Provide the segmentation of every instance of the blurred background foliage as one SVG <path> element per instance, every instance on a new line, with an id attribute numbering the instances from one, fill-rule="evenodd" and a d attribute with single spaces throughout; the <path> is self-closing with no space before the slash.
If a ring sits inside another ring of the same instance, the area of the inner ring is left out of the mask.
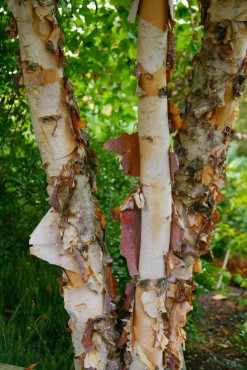
<path id="1" fill-rule="evenodd" d="M 7 39 L 5 30 L 10 15 L 4 2 L 0 7 L 2 21 L 0 25 L 0 47 L 1 52 L 0 65 L 1 76 L 0 85 L 0 172 L 1 176 L 0 193 L 0 362 L 26 366 L 30 363 L 40 362 L 42 370 L 71 369 L 72 359 L 72 351 L 67 324 L 68 317 L 64 309 L 57 282 L 61 270 L 29 256 L 28 247 L 29 236 L 48 209 L 45 177 L 30 121 L 24 89 L 16 90 L 13 83 L 13 77 L 17 70 L 15 55 L 18 49 L 18 40 Z M 137 179 L 125 178 L 113 153 L 103 151 L 102 146 L 107 139 L 116 136 L 125 131 L 131 132 L 135 130 L 137 118 L 137 99 L 135 95 L 136 80 L 131 74 L 135 67 L 137 23 L 131 24 L 127 22 L 129 0 L 92 1 L 86 0 L 61 0 L 58 15 L 61 26 L 66 36 L 66 54 L 70 62 L 64 73 L 71 78 L 76 88 L 76 95 L 81 111 L 81 118 L 87 120 L 91 138 L 91 146 L 96 150 L 99 163 L 98 184 L 98 196 L 102 208 L 108 220 L 107 243 L 110 252 L 114 259 L 114 272 L 121 288 L 128 279 L 128 274 L 124 260 L 119 254 L 119 237 L 120 225 L 111 221 L 110 210 L 119 205 L 138 183 Z M 237 125 L 237 134 L 230 151 L 227 164 L 228 184 L 221 192 L 224 196 L 219 208 L 221 216 L 211 250 L 221 263 L 228 245 L 233 254 L 247 256 L 246 222 L 247 216 L 247 187 L 246 138 L 247 96 L 241 103 L 240 115 Z M 193 55 L 199 51 L 202 31 L 198 9 L 196 0 L 177 1 L 176 12 L 177 69 L 172 78 L 172 98 L 175 103 L 180 103 L 188 90 L 188 82 Z M 196 277 L 199 286 L 198 293 L 214 289 L 221 269 L 215 266 L 210 256 L 204 256 L 203 261 L 205 273 Z M 233 275 L 227 270 L 224 274 L 223 284 L 227 284 L 231 281 L 243 286 L 247 276 Z"/>

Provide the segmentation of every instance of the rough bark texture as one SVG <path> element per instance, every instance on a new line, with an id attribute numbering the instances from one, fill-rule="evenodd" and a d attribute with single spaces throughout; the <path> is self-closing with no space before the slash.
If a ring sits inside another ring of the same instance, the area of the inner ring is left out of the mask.
<path id="1" fill-rule="evenodd" d="M 200 256 L 210 250 L 210 245 L 215 223 L 219 217 L 216 207 L 221 198 L 219 190 L 225 183 L 225 161 L 228 147 L 234 132 L 233 126 L 238 114 L 238 98 L 243 90 L 246 77 L 246 59 L 247 33 L 246 29 L 247 11 L 246 1 L 213 0 L 201 3 L 202 20 L 205 30 L 201 51 L 194 59 L 194 67 L 189 92 L 181 119 L 175 106 L 169 102 L 170 124 L 172 131 L 179 129 L 175 142 L 175 153 L 170 149 L 170 169 L 173 186 L 173 203 L 164 189 L 168 190 L 170 185 L 168 158 L 168 135 L 164 127 L 167 118 L 166 81 L 163 66 L 166 58 L 167 76 L 169 80 L 169 72 L 174 66 L 174 48 L 172 32 L 168 30 L 168 46 L 166 45 L 167 33 L 167 26 L 172 28 L 171 7 L 164 1 L 144 1 L 135 0 L 132 4 L 129 20 L 134 22 L 137 9 L 140 17 L 137 65 L 134 75 L 138 77 L 139 115 L 138 130 L 139 137 L 141 189 L 145 204 L 141 210 L 141 243 L 126 253 L 133 284 L 127 284 L 125 292 L 126 298 L 124 308 L 130 312 L 124 331 L 127 342 L 126 367 L 130 369 L 182 369 L 183 365 L 182 349 L 187 335 L 183 329 L 186 322 L 186 315 L 192 308 L 192 292 L 194 288 L 193 272 L 201 272 Z M 112 150 L 124 155 L 123 165 L 126 175 L 132 165 L 127 161 L 138 161 L 139 155 L 131 145 L 133 141 L 123 148 L 110 146 Z M 133 223 L 134 217 L 132 210 L 131 226 L 129 222 L 126 232 L 124 215 L 120 213 L 122 220 L 122 233 L 121 250 L 126 241 L 125 252 L 130 244 L 126 235 L 140 231 Z M 164 216 L 168 216 L 172 204 L 171 230 L 169 216 L 165 221 Z M 128 201 L 120 209 L 125 208 L 130 205 Z M 140 256 L 137 268 L 136 255 Z M 169 249 L 166 237 L 170 238 Z M 133 249 L 139 252 L 133 254 Z"/>
<path id="2" fill-rule="evenodd" d="M 238 98 L 243 90 L 246 77 L 247 17 L 247 0 L 209 0 L 201 2 L 202 19 L 205 29 L 201 52 L 194 58 L 194 66 L 189 92 L 180 123 L 177 108 L 169 104 L 172 130 L 180 128 L 175 139 L 175 154 L 169 147 L 167 96 L 167 80 L 174 65 L 172 2 L 167 0 L 133 0 L 129 20 L 134 21 L 137 11 L 140 17 L 137 65 L 135 74 L 138 78 L 139 113 L 138 134 L 124 135 L 107 143 L 106 148 L 123 155 L 122 164 L 125 174 L 132 176 L 141 176 L 141 186 L 132 192 L 119 209 L 113 211 L 114 218 L 122 223 L 121 254 L 126 257 L 132 281 L 126 287 L 124 309 L 128 314 L 120 341 L 115 328 L 114 303 L 114 285 L 110 268 L 111 260 L 107 253 L 104 241 L 105 220 L 94 197 L 96 160 L 89 148 L 85 121 L 80 120 L 78 107 L 74 98 L 74 88 L 68 79 L 62 77 L 65 60 L 62 50 L 63 38 L 54 14 L 54 4 L 52 0 L 10 0 L 9 5 L 18 24 L 21 52 L 20 64 L 22 72 L 15 81 L 26 86 L 32 121 L 47 175 L 51 209 L 31 236 L 31 253 L 63 268 L 63 286 L 65 306 L 71 317 L 70 324 L 75 347 L 76 369 L 122 369 L 116 346 L 125 348 L 125 368 L 133 370 L 181 369 L 183 361 L 181 351 L 186 335 L 183 329 L 187 313 L 192 309 L 193 271 L 201 272 L 199 257 L 210 250 L 210 241 L 219 215 L 216 206 L 221 197 L 219 190 L 225 183 L 225 160 L 229 144 L 234 132 L 233 125 L 238 113 Z M 171 199 L 171 184 L 174 191 Z"/>
<path id="3" fill-rule="evenodd" d="M 201 51 L 194 59 L 194 65 L 189 94 L 186 100 L 183 114 L 183 123 L 175 139 L 175 148 L 179 161 L 179 168 L 175 175 L 173 190 L 173 198 L 174 204 L 170 251 L 173 257 L 183 262 L 181 267 L 171 264 L 171 274 L 168 284 L 169 288 L 166 304 L 169 321 L 169 343 L 167 351 L 167 369 L 181 369 L 180 349 L 185 337 L 185 333 L 182 328 L 186 320 L 186 314 L 191 308 L 191 304 L 193 284 L 193 271 L 201 272 L 199 257 L 210 250 L 210 243 L 219 214 L 216 207 L 221 198 L 219 190 L 225 183 L 225 161 L 229 145 L 234 133 L 233 125 L 238 115 L 238 100 L 243 90 L 246 77 L 247 17 L 247 1 L 217 0 L 210 1 L 201 1 L 202 21 L 204 28 L 204 34 Z"/>
<path id="4" fill-rule="evenodd" d="M 75 352 L 75 369 L 121 369 L 116 349 L 118 335 L 115 329 L 116 319 L 114 313 L 114 286 L 110 266 L 112 261 L 107 252 L 104 240 L 105 219 L 100 210 L 93 193 L 96 189 L 95 181 L 96 159 L 89 147 L 85 121 L 80 120 L 78 107 L 74 97 L 74 88 L 69 79 L 63 76 L 63 68 L 66 63 L 62 48 L 64 37 L 58 25 L 55 15 L 55 3 L 51 0 L 9 0 L 8 4 L 17 22 L 20 44 L 20 55 L 19 62 L 22 73 L 18 74 L 17 84 L 25 86 L 33 125 L 47 177 L 51 209 L 36 228 L 31 237 L 31 253 L 63 268 L 63 279 L 62 284 L 65 307 L 70 316 L 70 324 Z"/>
<path id="5" fill-rule="evenodd" d="M 138 78 L 137 93 L 139 99 L 138 108 L 138 134 L 128 135 L 124 134 L 117 139 L 110 139 L 104 147 L 124 156 L 121 161 L 125 175 L 140 176 L 140 187 L 131 194 L 118 210 L 113 211 L 114 219 L 121 219 L 122 230 L 121 235 L 121 252 L 126 258 L 132 280 L 131 284 L 127 284 L 125 292 L 126 296 L 124 307 L 129 313 L 120 342 L 126 342 L 125 364 L 126 368 L 134 370 L 151 369 L 164 369 L 164 351 L 168 342 L 164 320 L 165 308 L 165 298 L 167 290 L 167 276 L 166 259 L 169 249 L 172 206 L 170 168 L 170 144 L 168 118 L 167 89 L 167 75 L 173 64 L 171 29 L 173 24 L 172 15 L 172 2 L 160 0 L 134 0 L 132 4 L 129 17 L 130 22 L 134 22 L 137 12 L 139 16 L 138 45 L 136 68 L 133 74 Z M 140 142 L 135 142 L 138 137 Z"/>

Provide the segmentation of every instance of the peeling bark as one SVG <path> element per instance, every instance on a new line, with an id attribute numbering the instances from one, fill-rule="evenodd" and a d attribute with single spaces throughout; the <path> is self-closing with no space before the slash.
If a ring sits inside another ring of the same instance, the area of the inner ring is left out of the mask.
<path id="1" fill-rule="evenodd" d="M 95 174 L 97 163 L 94 154 L 89 147 L 85 121 L 80 120 L 78 107 L 74 95 L 74 88 L 69 79 L 63 76 L 63 68 L 66 63 L 66 59 L 63 53 L 64 36 L 59 27 L 55 15 L 55 2 L 51 0 L 9 0 L 8 4 L 17 23 L 20 45 L 21 84 L 25 85 L 32 122 L 48 181 L 49 200 L 52 207 L 31 235 L 31 254 L 63 268 L 63 293 L 66 309 L 70 316 L 69 326 L 71 330 L 75 353 L 75 366 L 76 370 L 89 369 L 122 369 L 116 346 L 119 336 L 116 330 L 116 318 L 114 312 L 114 285 L 110 267 L 112 261 L 108 255 L 104 240 L 105 219 L 92 192 L 96 191 Z M 88 334 L 88 325 L 91 325 L 90 338 L 90 347 L 85 339 Z"/>
<path id="2" fill-rule="evenodd" d="M 140 178 L 142 192 L 145 200 L 145 204 L 141 211 L 141 240 L 139 264 L 139 275 L 136 281 L 135 297 L 132 316 L 129 323 L 128 350 L 131 355 L 128 368 L 132 370 L 157 369 L 164 369 L 164 353 L 168 343 L 166 323 L 163 317 L 166 315 L 165 298 L 167 294 L 167 272 L 165 260 L 169 250 L 172 204 L 171 193 L 170 160 L 169 150 L 170 146 L 167 97 L 168 93 L 167 84 L 167 72 L 172 68 L 173 62 L 171 57 L 167 66 L 168 43 L 168 31 L 171 27 L 172 3 L 170 9 L 168 2 L 161 0 L 157 1 L 142 0 L 139 5 L 139 19 L 137 65 L 135 74 L 138 78 L 137 93 L 139 98 L 138 109 L 138 129 L 140 153 Z"/>
<path id="3" fill-rule="evenodd" d="M 117 347 L 126 349 L 124 356 L 125 368 L 135 370 L 181 369 L 183 360 L 181 352 L 186 336 L 184 329 L 187 314 L 192 308 L 193 272 L 201 272 L 200 256 L 210 250 L 210 242 L 219 213 L 215 207 L 221 198 L 219 190 L 225 183 L 225 161 L 229 144 L 234 133 L 233 125 L 238 115 L 238 100 L 246 81 L 247 7 L 246 1 L 214 0 L 201 1 L 202 22 L 205 30 L 201 51 L 195 58 L 192 78 L 181 121 L 178 110 L 172 103 L 167 104 L 167 83 L 175 63 L 175 51 L 172 30 L 173 25 L 172 0 L 133 0 L 129 20 L 133 22 L 138 12 L 139 27 L 137 65 L 134 74 L 138 79 L 137 89 L 139 111 L 138 134 L 123 134 L 119 139 L 111 139 L 104 147 L 121 154 L 123 170 L 127 176 L 140 176 L 140 187 L 131 193 L 121 206 L 113 211 L 114 218 L 121 221 L 121 254 L 126 258 L 132 281 L 126 285 L 124 308 L 128 313 L 121 338 L 116 329 L 116 317 L 114 313 L 115 284 L 111 271 L 112 261 L 107 252 L 104 240 L 105 219 L 94 197 L 97 162 L 91 150 L 85 121 L 80 119 L 79 109 L 74 96 L 74 87 L 68 78 L 63 76 L 63 67 L 66 62 L 63 52 L 64 37 L 55 18 L 53 0 L 8 0 L 16 21 L 10 21 L 8 32 L 11 37 L 16 33 L 16 22 L 19 34 L 21 53 L 20 64 L 22 72 L 16 77 L 16 85 L 25 85 L 33 124 L 48 181 L 49 200 L 52 207 L 30 237 L 31 253 L 63 269 L 63 287 L 65 306 L 70 315 L 70 325 L 74 344 L 76 369 L 123 369 Z M 174 152 L 170 149 L 169 124 L 171 131 L 179 130 L 175 139 Z"/>
<path id="4" fill-rule="evenodd" d="M 174 147 L 179 161 L 179 168 L 174 175 L 173 194 L 174 205 L 170 252 L 185 264 L 180 266 L 171 266 L 171 275 L 168 281 L 169 287 L 166 306 L 169 313 L 169 343 L 166 355 L 167 368 L 178 369 L 182 368 L 181 348 L 186 336 L 182 328 L 186 321 L 186 314 L 191 308 L 193 281 L 193 271 L 201 272 L 199 257 L 210 250 L 210 242 L 215 229 L 215 223 L 220 217 L 216 207 L 220 197 L 220 188 L 224 186 L 226 181 L 225 168 L 225 161 L 230 142 L 234 134 L 233 126 L 238 114 L 238 99 L 244 88 L 244 83 L 246 79 L 247 17 L 247 1 L 237 1 L 225 0 L 220 2 L 216 0 L 201 2 L 202 14 L 202 20 L 204 27 L 204 34 L 201 51 L 194 59 L 194 66 L 189 91 L 183 113 L 183 123 L 177 134 Z"/>
<path id="5" fill-rule="evenodd" d="M 205 32 L 201 51 L 194 61 L 194 69 L 186 104 L 181 120 L 178 109 L 170 102 L 169 107 L 169 120 L 171 132 L 180 129 L 175 139 L 175 153 L 170 149 L 170 167 L 168 154 L 169 144 L 164 139 L 170 137 L 164 128 L 167 111 L 167 98 L 166 78 L 170 79 L 170 72 L 174 67 L 174 44 L 171 30 L 167 33 L 167 28 L 173 26 L 169 7 L 165 10 L 165 2 L 133 1 L 129 21 L 134 20 L 138 4 L 140 20 L 137 65 L 134 74 L 138 79 L 137 94 L 139 98 L 139 112 L 138 133 L 139 137 L 141 188 L 146 203 L 142 210 L 140 259 L 138 268 L 139 276 L 126 287 L 126 305 L 131 314 L 124 329 L 127 334 L 127 353 L 125 357 L 126 367 L 130 369 L 181 369 L 183 365 L 182 349 L 187 335 L 183 329 L 186 322 L 186 315 L 192 308 L 192 292 L 194 288 L 193 272 L 202 272 L 199 256 L 210 250 L 210 244 L 215 222 L 220 218 L 216 206 L 220 199 L 219 189 L 225 184 L 225 161 L 228 147 L 234 132 L 233 125 L 238 113 L 238 98 L 243 90 L 246 77 L 246 49 L 247 43 L 246 30 L 247 8 L 246 2 L 223 1 L 224 11 L 219 11 L 219 2 L 212 0 L 202 4 L 202 16 Z M 173 201 L 169 196 L 169 186 L 173 184 Z M 168 70 L 165 75 L 163 67 L 166 57 Z"/>
<path id="6" fill-rule="evenodd" d="M 113 138 L 108 140 L 104 145 L 104 149 L 113 151 L 120 155 L 120 162 L 121 168 L 124 172 L 125 175 L 130 176 L 140 176 L 140 159 L 139 138 L 137 133 L 135 133 L 130 135 L 125 133 L 118 138 Z"/>
<path id="7" fill-rule="evenodd" d="M 141 210 L 144 206 L 144 200 L 140 188 L 138 188 L 128 197 L 120 207 L 113 210 L 112 213 L 114 220 L 117 221 L 121 220 L 121 240 L 120 249 L 121 255 L 125 257 L 126 259 L 129 272 L 132 277 L 139 276 L 138 265 L 139 261 L 140 249 L 141 225 Z"/>
<path id="8" fill-rule="evenodd" d="M 138 78 L 137 89 L 137 94 L 139 98 L 138 109 L 138 134 L 124 134 L 116 139 L 110 139 L 103 148 L 115 151 L 122 156 L 121 161 L 122 169 L 126 175 L 136 176 L 140 175 L 140 193 L 135 191 L 127 199 L 119 209 L 113 210 L 113 216 L 115 220 L 121 219 L 121 253 L 126 257 L 129 270 L 132 280 L 131 284 L 127 284 L 125 291 L 126 299 L 123 308 L 129 312 L 120 341 L 120 346 L 126 345 L 125 360 L 125 367 L 132 370 L 156 369 L 164 369 L 165 359 L 165 350 L 168 344 L 168 324 L 164 318 L 167 314 L 165 303 L 169 288 L 167 280 L 168 265 L 173 263 L 179 266 L 184 263 L 169 252 L 172 207 L 171 188 L 171 183 L 178 165 L 176 154 L 170 148 L 167 94 L 167 77 L 174 66 L 175 53 L 172 30 L 174 23 L 172 1 L 154 0 L 132 1 L 129 18 L 130 22 L 134 22 L 137 12 L 139 16 L 138 48 L 136 68 L 133 74 Z M 175 129 L 182 124 L 176 107 L 172 106 L 171 124 Z M 139 146 L 135 141 L 139 137 Z M 141 229 L 138 227 L 141 219 Z M 139 194 L 141 200 L 135 196 Z"/>

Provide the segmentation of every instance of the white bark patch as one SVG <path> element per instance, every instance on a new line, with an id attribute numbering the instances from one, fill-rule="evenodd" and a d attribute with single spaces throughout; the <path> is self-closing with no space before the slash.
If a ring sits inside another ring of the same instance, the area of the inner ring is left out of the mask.
<path id="1" fill-rule="evenodd" d="M 138 40 L 137 61 L 142 65 L 145 70 L 151 74 L 155 72 L 161 68 L 165 64 L 167 52 L 167 31 L 164 32 L 152 25 L 148 22 L 141 18 L 140 17 L 138 32 Z"/>
<path id="2" fill-rule="evenodd" d="M 142 362 L 143 363 L 147 366 L 147 369 L 151 370 L 155 370 L 156 366 L 149 360 L 147 356 L 143 350 L 141 346 L 137 345 L 139 346 L 137 346 L 140 359 Z"/>
<path id="3" fill-rule="evenodd" d="M 18 5 L 14 0 L 10 0 L 9 5 L 17 21 L 20 44 L 20 48 L 22 63 L 28 67 L 23 70 L 24 79 L 32 122 L 39 147 L 43 163 L 46 167 L 47 176 L 58 176 L 62 164 L 66 164 L 68 160 L 74 157 L 74 152 L 77 146 L 70 127 L 70 117 L 65 99 L 63 85 L 62 76 L 63 70 L 58 67 L 56 57 L 47 49 L 45 44 L 51 33 L 52 29 L 52 25 L 44 17 L 40 22 L 36 18 L 32 2 L 25 5 Z M 46 125 L 39 119 L 47 115 L 52 116 L 61 116 L 54 134 L 49 125 Z M 49 77 L 42 78 L 42 70 L 50 70 L 52 75 L 51 83 L 49 83 Z M 35 77 L 32 66 L 38 66 L 36 67 L 40 72 L 40 78 Z M 55 73 L 57 76 L 57 82 L 52 81 Z M 47 7 L 47 11 L 50 11 L 51 7 Z M 45 15 L 38 14 L 41 17 Z"/>
<path id="4" fill-rule="evenodd" d="M 61 105 L 61 96 L 63 88 L 63 80 L 46 86 L 35 87 L 36 91 L 36 95 L 33 95 L 33 88 L 27 87 L 28 99 L 33 126 L 40 150 L 43 162 L 47 168 L 47 172 L 49 176 L 58 176 L 62 165 L 66 163 L 72 158 L 74 157 L 74 152 L 77 146 L 74 140 L 70 126 L 70 119 L 65 101 Z M 58 115 L 62 117 L 57 123 L 57 127 L 48 124 L 41 118 L 47 116 L 56 116 Z"/>
<path id="5" fill-rule="evenodd" d="M 165 303 L 166 294 L 165 292 L 161 295 L 159 295 L 157 289 L 152 291 L 144 291 L 141 297 L 141 302 L 142 300 L 144 310 L 151 318 L 155 319 L 155 323 L 152 326 L 152 328 L 155 333 L 155 342 L 154 347 L 162 350 L 163 351 L 166 347 L 169 341 L 167 337 L 165 336 L 164 331 L 165 330 L 164 326 L 164 322 L 162 314 L 166 312 Z"/>
<path id="6" fill-rule="evenodd" d="M 33 232 L 30 239 L 30 245 L 34 246 L 30 248 L 30 253 L 35 256 L 44 260 L 50 263 L 79 274 L 80 272 L 75 256 L 71 253 L 66 252 L 66 246 L 64 249 L 62 244 L 58 243 L 59 229 L 60 215 L 56 212 L 51 209 L 44 217 L 40 223 Z"/>
<path id="7" fill-rule="evenodd" d="M 30 251 L 31 255 L 35 256 L 51 264 L 56 265 L 67 270 L 80 274 L 80 270 L 78 266 L 78 264 L 75 258 L 72 254 L 65 253 L 61 247 L 57 245 L 54 244 L 50 245 L 44 245 L 40 244 L 42 245 L 35 245 L 29 249 L 31 250 Z"/>
<path id="8" fill-rule="evenodd" d="M 158 298 L 156 293 L 155 291 L 151 292 L 153 291 L 149 292 L 143 292 L 141 299 L 144 307 L 144 311 L 151 317 L 153 318 L 157 318 L 158 314 L 158 306 L 157 302 Z"/>
<path id="9" fill-rule="evenodd" d="M 169 251 L 170 231 L 171 224 L 170 220 L 171 212 L 171 184 L 170 175 L 169 152 L 170 142 L 168 125 L 164 125 L 167 117 L 167 103 L 166 99 L 158 97 L 146 97 L 139 100 L 139 124 L 138 126 L 140 139 L 141 167 L 141 178 L 143 195 L 146 201 L 145 206 L 142 210 L 142 240 L 139 267 L 140 274 L 142 278 L 158 278 L 164 275 L 164 263 L 161 257 Z"/>
<path id="10" fill-rule="evenodd" d="M 140 190 L 140 188 L 138 191 L 134 193 L 134 197 L 136 204 L 139 209 L 144 208 L 145 204 L 145 199 L 143 195 Z"/>
<path id="11" fill-rule="evenodd" d="M 143 278 L 158 278 L 164 276 L 164 263 L 162 256 L 168 252 L 169 248 L 170 230 L 171 202 L 171 187 L 169 157 L 169 148 L 170 144 L 168 122 L 167 103 L 167 99 L 156 96 L 147 96 L 139 99 L 139 108 L 138 112 L 139 118 L 138 128 L 141 159 L 141 183 L 143 186 L 143 194 L 146 201 L 145 206 L 142 210 L 142 235 L 140 259 L 139 266 L 140 276 Z M 138 52 L 137 59 L 141 66 L 150 74 L 154 73 L 158 70 L 165 64 L 167 51 L 167 31 L 164 32 L 140 18 L 139 27 Z M 161 83 L 160 88 L 163 87 Z"/>
<path id="12" fill-rule="evenodd" d="M 208 12 L 210 15 L 212 23 L 213 22 L 223 21 L 221 20 L 223 19 L 247 22 L 246 21 L 246 0 L 239 0 L 237 1 L 237 5 L 236 7 L 236 2 L 231 0 L 225 0 L 224 2 L 220 1 L 216 1 L 212 2 L 211 6 L 209 7 Z"/>
<path id="13" fill-rule="evenodd" d="M 82 339 L 88 319 L 92 317 L 96 317 L 102 315 L 103 298 L 103 294 L 99 294 L 89 289 L 85 285 L 79 288 L 75 288 L 68 286 L 63 287 L 64 295 L 65 308 L 70 316 L 70 324 L 72 328 L 72 335 L 75 353 L 76 357 L 81 355 L 84 351 L 82 344 Z"/>

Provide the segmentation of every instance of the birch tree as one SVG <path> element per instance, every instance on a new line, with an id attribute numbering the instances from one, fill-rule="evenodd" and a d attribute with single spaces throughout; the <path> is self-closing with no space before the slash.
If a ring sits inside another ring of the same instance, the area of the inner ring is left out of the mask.
<path id="1" fill-rule="evenodd" d="M 20 53 L 19 64 L 21 71 L 17 78 L 17 83 L 25 86 L 33 126 L 47 177 L 49 200 L 51 208 L 34 231 L 30 240 L 32 254 L 62 268 L 63 272 L 62 286 L 65 307 L 70 316 L 69 325 L 72 333 L 75 355 L 75 369 L 89 368 L 108 369 L 119 367 L 119 361 L 116 355 L 116 345 L 118 334 L 115 329 L 115 316 L 111 313 L 114 308 L 114 285 L 110 266 L 112 261 L 107 252 L 104 239 L 105 219 L 94 196 L 96 190 L 95 177 L 97 163 L 94 153 L 89 147 L 89 138 L 86 129 L 86 121 L 80 119 L 78 106 L 74 96 L 74 88 L 70 80 L 63 76 L 63 68 L 67 62 L 63 52 L 64 36 L 58 25 L 55 14 L 55 3 L 51 0 L 41 0 L 21 1 L 10 0 L 8 4 L 16 22 L 20 43 Z M 10 24 L 15 28 L 15 21 Z"/>
<path id="2" fill-rule="evenodd" d="M 192 308 L 192 291 L 195 287 L 193 272 L 202 272 L 199 257 L 210 250 L 210 242 L 219 214 L 216 207 L 221 198 L 219 190 L 225 183 L 225 161 L 229 145 L 234 133 L 233 125 L 238 115 L 238 100 L 243 90 L 246 77 L 246 54 L 247 38 L 246 31 L 247 5 L 245 1 L 201 1 L 202 24 L 204 25 L 204 34 L 201 50 L 195 58 L 189 92 L 182 113 L 182 125 L 173 104 L 170 102 L 170 116 L 174 128 L 179 128 L 174 144 L 176 155 L 169 147 L 166 68 L 169 76 L 169 69 L 173 68 L 174 50 L 171 31 L 173 23 L 172 16 L 172 5 L 164 1 L 133 1 L 129 19 L 133 21 L 137 11 L 139 16 L 137 64 L 135 74 L 138 78 L 137 93 L 139 100 L 138 110 L 139 156 L 136 142 L 133 150 L 134 139 L 123 135 L 119 138 L 108 142 L 105 147 L 123 155 L 122 168 L 127 175 L 137 175 L 130 170 L 132 164 L 140 159 L 140 178 L 141 188 L 127 199 L 120 208 L 118 218 L 122 220 L 122 236 L 121 249 L 126 257 L 132 279 L 132 289 L 129 284 L 126 288 L 127 301 L 133 299 L 132 306 L 128 306 L 131 314 L 125 329 L 127 333 L 127 350 L 131 355 L 127 357 L 128 369 L 181 369 L 183 365 L 182 349 L 187 335 L 183 329 L 186 322 L 186 315 Z M 133 217 L 126 231 L 126 208 L 135 212 L 135 207 L 142 207 L 141 221 L 136 222 Z M 133 245 L 136 250 L 134 257 L 124 244 L 128 241 L 127 233 L 141 234 Z M 171 184 L 173 189 L 171 200 L 170 191 Z M 132 260 L 136 258 L 134 271 Z M 139 198 L 141 193 L 143 198 L 141 204 Z M 170 169 L 168 163 L 170 150 Z"/>
<path id="3" fill-rule="evenodd" d="M 186 313 L 190 308 L 193 285 L 193 271 L 202 273 L 199 258 L 203 254 L 210 251 L 210 244 L 219 214 L 216 207 L 221 198 L 220 190 L 225 184 L 226 177 L 225 170 L 225 162 L 230 142 L 234 134 L 234 124 L 238 114 L 238 100 L 244 88 L 246 77 L 246 58 L 247 36 L 246 22 L 247 16 L 247 5 L 245 1 L 228 1 L 221 2 L 212 0 L 208 2 L 200 1 L 204 34 L 201 50 L 195 58 L 189 93 L 182 113 L 183 123 L 175 139 L 175 150 L 178 156 L 179 168 L 175 175 L 173 188 L 174 214 L 170 248 L 173 253 L 182 260 L 184 267 L 180 268 L 173 268 L 169 279 L 172 287 L 172 296 L 168 302 L 173 313 L 170 323 L 170 339 L 171 359 L 177 359 L 180 345 L 185 337 L 181 327 L 186 322 Z M 181 366 L 181 361 L 177 361 L 177 367 Z M 177 323 L 178 314 L 182 320 Z M 175 235 L 180 236 L 178 241 Z"/>
<path id="4" fill-rule="evenodd" d="M 167 88 L 166 70 L 168 35 L 168 20 L 170 9 L 168 3 L 161 0 L 152 2 L 143 0 L 140 4 L 138 13 L 139 17 L 137 59 L 137 73 L 138 77 L 137 94 L 139 98 L 138 109 L 138 128 L 140 155 L 140 180 L 144 203 L 141 212 L 141 235 L 140 252 L 138 266 L 139 274 L 136 284 L 134 309 L 133 314 L 133 335 L 132 339 L 133 356 L 130 367 L 131 369 L 158 368 L 163 368 L 163 353 L 168 341 L 165 331 L 163 316 L 165 311 L 166 277 L 166 268 L 163 257 L 168 254 L 170 237 L 171 199 L 171 185 L 169 163 L 169 148 L 170 144 L 168 123 Z"/>
<path id="5" fill-rule="evenodd" d="M 247 1 L 213 0 L 200 2 L 204 34 L 201 50 L 194 59 L 190 90 L 181 113 L 182 120 L 169 98 L 168 84 L 171 72 L 174 68 L 173 15 L 173 2 L 166 0 L 137 0 L 132 2 L 129 20 L 134 21 L 137 13 L 139 19 L 136 69 L 138 104 L 138 133 L 124 134 L 107 142 L 104 147 L 120 154 L 123 171 L 127 176 L 140 176 L 140 186 L 131 192 L 120 207 L 112 211 L 115 220 L 121 220 L 121 239 L 120 252 L 126 258 L 131 278 L 125 289 L 123 330 L 116 330 L 116 315 L 114 311 L 115 292 L 110 266 L 112 261 L 107 252 L 104 240 L 105 220 L 94 197 L 96 160 L 90 148 L 85 121 L 80 119 L 73 86 L 69 79 L 62 75 L 66 61 L 62 51 L 64 39 L 54 14 L 55 6 L 52 0 L 9 1 L 9 6 L 17 22 L 20 44 L 20 65 L 22 73 L 18 75 L 18 83 L 25 85 L 33 125 L 47 177 L 51 208 L 31 236 L 32 254 L 62 267 L 65 307 L 69 313 L 75 352 L 75 369 L 129 369 L 133 370 L 158 369 L 181 369 L 183 365 L 182 350 L 186 337 L 183 327 L 186 322 L 186 315 L 192 308 L 192 291 L 195 287 L 193 272 L 201 272 L 200 256 L 209 251 L 215 223 L 219 217 L 216 207 L 221 198 L 219 190 L 225 184 L 225 161 L 228 148 L 234 132 L 233 126 L 238 114 L 238 101 L 246 81 L 247 13 Z M 174 141 L 174 150 L 170 147 L 169 120 L 178 131 Z"/>

